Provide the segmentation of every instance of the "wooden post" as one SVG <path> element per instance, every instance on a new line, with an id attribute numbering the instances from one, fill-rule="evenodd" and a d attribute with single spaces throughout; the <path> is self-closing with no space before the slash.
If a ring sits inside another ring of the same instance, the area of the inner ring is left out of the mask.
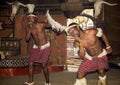
<path id="1" fill-rule="evenodd" d="M 27 45 L 25 39 L 25 30 L 22 25 L 23 19 L 23 18 L 25 15 L 24 10 L 21 8 L 18 12 L 18 16 L 17 14 L 14 20 L 14 38 L 15 38 L 21 39 L 21 54 L 27 54 Z"/>

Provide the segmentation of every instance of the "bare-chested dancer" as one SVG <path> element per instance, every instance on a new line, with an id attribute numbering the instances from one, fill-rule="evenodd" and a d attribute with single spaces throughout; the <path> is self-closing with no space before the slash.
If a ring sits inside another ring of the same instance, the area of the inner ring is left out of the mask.
<path id="1" fill-rule="evenodd" d="M 86 79 L 85 76 L 88 72 L 97 71 L 98 71 L 99 75 L 99 78 L 98 85 L 106 85 L 106 76 L 105 69 L 108 69 L 108 62 L 106 54 L 112 52 L 112 49 L 108 41 L 108 40 L 105 35 L 102 31 L 102 29 L 98 28 L 98 30 L 93 28 L 93 29 L 82 30 L 76 23 L 72 23 L 70 24 L 71 28 L 67 29 L 69 34 L 72 35 L 79 44 L 79 46 L 78 44 L 79 49 L 78 53 L 81 59 L 82 58 L 84 60 L 81 64 L 78 71 L 77 76 L 77 77 L 76 81 L 74 85 L 87 85 Z M 99 40 L 98 37 L 101 37 L 103 40 L 106 46 L 106 49 L 103 49 Z"/>
<path id="2" fill-rule="evenodd" d="M 93 28 L 95 27 L 94 24 L 90 26 L 87 26 L 90 23 L 88 22 L 85 24 L 87 25 L 82 27 L 86 27 L 84 28 L 80 27 L 80 25 L 77 25 L 79 24 L 72 22 L 74 23 L 69 24 L 68 26 L 64 26 L 59 23 L 52 18 L 49 13 L 49 10 L 47 10 L 46 17 L 47 15 L 47 19 L 53 30 L 56 29 L 57 31 L 66 32 L 66 34 L 68 34 L 74 37 L 75 39 L 75 41 L 74 46 L 78 48 L 79 46 L 79 50 L 78 53 L 81 59 L 82 57 L 83 61 L 80 65 L 79 69 L 77 73 L 77 77 L 76 81 L 74 85 L 87 85 L 87 82 L 85 76 L 88 72 L 97 71 L 98 71 L 99 75 L 98 85 L 104 85 L 108 84 L 106 82 L 106 75 L 105 70 L 109 68 L 108 66 L 108 62 L 107 57 L 106 55 L 112 52 L 112 49 L 109 43 L 107 38 L 103 32 L 101 28 Z M 103 40 L 105 44 L 106 48 L 103 48 L 100 42 L 99 38 L 100 36 Z M 80 16 L 81 18 L 82 20 L 82 16 Z M 76 46 L 77 44 L 78 46 L 78 47 Z"/>
<path id="3" fill-rule="evenodd" d="M 33 78 L 33 66 L 34 62 L 39 63 L 43 66 L 42 67 L 44 74 L 46 80 L 45 85 L 51 85 L 49 82 L 49 72 L 47 66 L 48 61 L 50 53 L 50 45 L 49 41 L 47 41 L 44 29 L 45 27 L 45 23 L 39 23 L 38 20 L 37 16 L 32 14 L 28 15 L 28 17 L 29 25 L 26 31 L 26 41 L 29 41 L 32 37 L 34 41 L 34 44 L 32 50 L 31 48 L 29 59 L 29 81 L 24 83 L 26 84 L 24 85 L 34 85 Z"/>

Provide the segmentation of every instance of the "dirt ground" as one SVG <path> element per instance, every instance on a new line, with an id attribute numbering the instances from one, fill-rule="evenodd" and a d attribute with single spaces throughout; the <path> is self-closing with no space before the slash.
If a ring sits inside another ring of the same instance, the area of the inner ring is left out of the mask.
<path id="1" fill-rule="evenodd" d="M 64 70 L 65 71 L 57 72 L 51 72 L 50 75 L 50 80 L 52 85 L 73 85 L 75 81 L 76 77 L 76 72 L 71 72 Z M 27 76 L 22 76 L 6 77 L 0 77 L 0 85 L 23 85 L 24 82 L 28 80 L 28 76 L 26 75 Z M 107 75 L 108 79 L 108 84 L 111 85 L 120 85 L 120 70 L 118 69 L 110 69 L 107 73 L 108 77 Z M 88 84 L 89 85 L 97 85 L 98 75 L 97 73 L 91 73 L 86 76 Z M 36 74 L 34 75 L 34 79 L 35 85 L 44 85 L 44 81 L 45 81 L 43 74 L 44 73 L 39 73 L 41 74 Z"/>

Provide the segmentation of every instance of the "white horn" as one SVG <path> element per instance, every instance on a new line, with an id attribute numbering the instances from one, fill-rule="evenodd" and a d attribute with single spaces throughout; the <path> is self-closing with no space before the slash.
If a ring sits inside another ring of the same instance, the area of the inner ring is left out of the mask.
<path id="1" fill-rule="evenodd" d="M 49 23 L 52 27 L 52 29 L 54 29 L 58 31 L 62 31 L 61 32 L 65 30 L 65 28 L 68 28 L 66 26 L 62 26 L 61 24 L 57 22 L 50 16 L 49 11 L 48 9 L 46 14 L 47 18 L 47 19 Z"/>
<path id="2" fill-rule="evenodd" d="M 28 12 L 29 13 L 33 13 L 34 11 L 35 5 L 33 4 L 27 4 Z"/>
<path id="3" fill-rule="evenodd" d="M 116 3 L 109 3 L 105 1 L 103 1 L 103 4 L 109 5 L 110 6 L 114 6 L 118 4 Z"/>
<path id="4" fill-rule="evenodd" d="M 20 6 L 26 7 L 27 6 L 22 3 L 18 1 L 15 1 L 11 3 L 7 2 L 6 3 L 12 6 L 12 8 L 11 18 L 12 22 L 14 17 L 15 17 Z"/>
<path id="5" fill-rule="evenodd" d="M 107 4 L 105 5 L 114 6 L 118 4 L 116 3 L 112 4 L 102 0 L 96 0 L 94 4 L 95 15 L 94 13 L 95 20 L 96 19 L 97 19 L 102 9 L 102 4 Z"/>
<path id="6" fill-rule="evenodd" d="M 19 5 L 19 6 L 28 7 L 26 5 L 20 2 Z"/>
<path id="7" fill-rule="evenodd" d="M 7 4 L 12 5 L 14 3 L 6 2 Z"/>

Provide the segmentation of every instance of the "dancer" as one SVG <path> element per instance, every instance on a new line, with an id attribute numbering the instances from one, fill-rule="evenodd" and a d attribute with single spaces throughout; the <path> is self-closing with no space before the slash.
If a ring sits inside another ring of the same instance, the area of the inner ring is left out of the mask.
<path id="1" fill-rule="evenodd" d="M 26 31 L 26 39 L 27 43 L 32 37 L 34 41 L 34 44 L 32 50 L 31 48 L 29 59 L 29 82 L 26 82 L 23 84 L 28 85 L 34 85 L 33 78 L 33 66 L 34 62 L 39 63 L 43 66 L 42 67 L 44 74 L 46 80 L 45 85 L 51 85 L 49 82 L 49 72 L 47 67 L 48 63 L 48 61 L 50 54 L 50 44 L 46 37 L 44 27 L 45 29 L 45 23 L 39 23 L 38 20 L 37 16 L 32 14 L 30 14 L 29 16 L 28 14 L 29 25 Z"/>
<path id="2" fill-rule="evenodd" d="M 49 24 L 51 25 L 53 30 L 55 29 L 59 31 L 63 32 L 63 31 L 70 35 L 74 37 L 75 41 L 77 41 L 79 43 L 78 48 L 79 46 L 79 51 L 78 53 L 81 59 L 82 57 L 83 61 L 81 64 L 77 73 L 77 77 L 76 81 L 74 85 L 87 85 L 87 82 L 85 76 L 88 72 L 97 71 L 98 71 L 99 75 L 98 85 L 107 85 L 106 78 L 107 77 L 106 74 L 105 70 L 109 69 L 108 64 L 107 56 L 106 55 L 112 52 L 112 49 L 105 34 L 103 32 L 101 28 L 94 28 L 94 24 L 92 28 L 91 29 L 91 25 L 89 29 L 89 26 L 85 26 L 86 28 L 86 30 L 84 30 L 76 23 L 72 23 L 68 26 L 64 26 L 57 22 L 50 16 L 49 11 L 49 9 L 46 14 Z M 103 48 L 100 42 L 99 38 L 100 36 L 103 40 L 105 44 L 106 48 Z"/>
<path id="3" fill-rule="evenodd" d="M 75 24 L 77 23 L 72 23 L 68 26 L 71 26 L 71 28 L 69 28 L 68 27 L 67 32 L 75 38 L 75 40 L 79 42 L 79 46 L 78 44 L 79 49 L 78 53 L 81 59 L 82 57 L 83 61 L 81 64 L 77 73 L 77 77 L 76 81 L 74 85 L 87 85 L 87 82 L 85 76 L 88 72 L 98 71 L 99 75 L 98 85 L 107 85 L 106 76 L 107 78 L 105 70 L 109 69 L 108 64 L 107 55 L 106 57 L 107 53 L 111 53 L 112 51 L 112 49 L 109 43 L 107 38 L 100 28 L 96 29 L 93 28 L 93 29 L 82 30 L 79 25 Z M 101 37 L 103 40 L 105 44 L 106 48 L 103 48 L 98 37 Z"/>

